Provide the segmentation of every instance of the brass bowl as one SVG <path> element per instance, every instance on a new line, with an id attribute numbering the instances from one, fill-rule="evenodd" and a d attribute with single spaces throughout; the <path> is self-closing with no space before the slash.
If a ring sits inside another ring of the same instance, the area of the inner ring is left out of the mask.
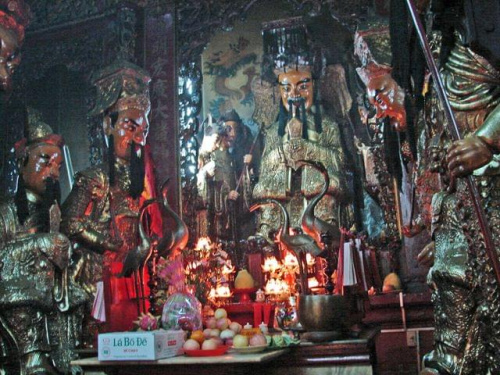
<path id="1" fill-rule="evenodd" d="M 317 332 L 321 332 L 336 331 L 340 333 L 345 331 L 347 324 L 348 316 L 347 311 L 347 307 L 345 299 L 342 295 L 300 295 L 298 303 L 298 320 L 306 331 Z"/>

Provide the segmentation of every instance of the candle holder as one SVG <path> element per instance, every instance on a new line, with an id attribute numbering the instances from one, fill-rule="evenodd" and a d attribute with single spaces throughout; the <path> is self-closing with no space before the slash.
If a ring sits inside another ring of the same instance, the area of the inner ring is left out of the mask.
<path id="1" fill-rule="evenodd" d="M 237 302 L 242 303 L 250 303 L 253 301 L 251 297 L 251 295 L 257 291 L 257 288 L 241 288 L 239 289 L 234 289 L 233 291 L 234 295 L 236 295 Z"/>

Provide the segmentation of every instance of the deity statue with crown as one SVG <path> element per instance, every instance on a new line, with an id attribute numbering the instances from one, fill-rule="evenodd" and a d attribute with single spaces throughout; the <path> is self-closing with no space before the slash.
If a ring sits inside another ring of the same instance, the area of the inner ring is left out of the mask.
<path id="1" fill-rule="evenodd" d="M 62 149 L 64 142 L 61 136 L 54 134 L 49 126 L 43 122 L 36 113 L 30 111 L 27 136 L 15 144 L 17 164 L 20 172 L 17 191 L 14 197 L 5 199 L 0 205 L 0 374 L 56 374 L 72 372 L 70 361 L 75 358 L 74 349 L 79 345 L 83 310 L 88 297 L 69 277 L 68 270 L 71 254 L 71 245 L 69 239 L 59 232 L 60 219 L 59 198 L 59 171 L 63 161 Z"/>
<path id="2" fill-rule="evenodd" d="M 143 193 L 147 194 L 145 186 L 145 152 L 144 148 L 149 129 L 148 117 L 150 110 L 149 87 L 150 77 L 143 69 L 129 62 L 120 61 L 97 72 L 94 76 L 93 82 L 97 89 L 96 105 L 90 115 L 101 115 L 107 150 L 107 157 L 104 164 L 91 167 L 76 174 L 74 187 L 62 207 L 62 230 L 71 240 L 75 249 L 73 259 L 75 264 L 73 276 L 76 282 L 84 288 L 91 298 L 96 298 L 98 285 L 111 291 L 111 300 L 105 301 L 105 318 L 101 311 L 87 312 L 85 328 L 88 337 L 92 337 L 97 329 L 126 330 L 131 328 L 132 322 L 138 313 L 136 304 L 131 299 L 136 295 L 135 287 L 131 279 L 120 277 L 126 255 L 141 243 L 139 228 L 139 217 L 141 205 L 144 200 Z M 96 321 L 107 322 L 105 327 L 99 326 Z M 107 276 L 110 285 L 101 284 Z M 117 307 L 119 313 L 113 313 L 113 306 Z"/>
<path id="3" fill-rule="evenodd" d="M 338 229 L 341 221 L 340 209 L 346 198 L 346 184 L 344 172 L 344 153 L 341 145 L 338 124 L 323 112 L 319 100 L 319 81 L 321 77 L 318 58 L 311 50 L 302 17 L 287 19 L 263 23 L 264 52 L 263 77 L 278 83 L 280 95 L 278 120 L 265 129 L 265 145 L 261 161 L 260 178 L 253 191 L 254 201 L 270 198 L 277 200 L 284 205 L 289 214 L 291 227 L 300 228 L 302 215 L 309 201 L 320 194 L 325 182 L 324 176 L 317 170 L 309 166 L 299 168 L 300 160 L 320 162 L 325 166 L 330 180 L 326 193 L 315 208 L 315 215 Z M 270 240 L 270 233 L 277 230 L 280 222 L 279 210 L 273 206 L 263 206 L 258 218 L 257 234 Z M 340 230 L 332 234 L 337 244 L 340 237 Z"/>

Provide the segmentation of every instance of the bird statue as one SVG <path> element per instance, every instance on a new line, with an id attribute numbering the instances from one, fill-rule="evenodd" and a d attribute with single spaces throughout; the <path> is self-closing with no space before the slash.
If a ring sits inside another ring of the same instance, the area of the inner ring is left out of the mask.
<path id="1" fill-rule="evenodd" d="M 308 165 L 319 171 L 324 176 L 324 185 L 320 193 L 311 199 L 308 204 L 302 215 L 301 222 L 301 226 L 303 231 L 314 239 L 316 243 L 319 247 L 323 247 L 322 235 L 328 234 L 332 240 L 332 248 L 338 248 L 340 241 L 340 231 L 339 227 L 323 220 L 314 215 L 315 208 L 328 191 L 330 181 L 327 169 L 324 166 L 321 162 L 305 160 L 300 160 L 298 163 L 300 168 L 301 167 Z"/>
<path id="2" fill-rule="evenodd" d="M 263 205 L 268 204 L 276 205 L 280 209 L 281 213 L 282 224 L 278 233 L 278 242 L 282 245 L 284 249 L 293 253 L 297 257 L 301 279 L 301 285 L 303 293 L 307 294 L 308 289 L 307 286 L 307 276 L 304 271 L 305 258 L 305 254 L 309 253 L 314 256 L 316 256 L 321 252 L 321 248 L 318 246 L 313 238 L 307 234 L 301 233 L 303 234 L 290 235 L 289 220 L 289 215 L 282 203 L 274 199 L 266 199 L 261 202 L 254 204 L 250 209 L 251 213 Z"/>
<path id="3" fill-rule="evenodd" d="M 128 253 L 125 259 L 122 271 L 119 275 L 119 277 L 128 277 L 132 275 L 132 273 L 140 269 L 145 263 L 149 257 L 151 253 L 151 240 L 144 229 L 142 222 L 143 222 L 143 216 L 149 206 L 157 202 L 156 199 L 145 200 L 140 210 L 139 221 L 139 230 L 140 242 L 138 246 Z"/>
<path id="4" fill-rule="evenodd" d="M 183 250 L 187 245 L 189 238 L 189 231 L 187 226 L 185 223 L 176 212 L 172 210 L 168 202 L 168 189 L 167 187 L 170 179 L 168 178 L 162 185 L 160 190 L 163 199 L 162 201 L 163 207 L 168 215 L 174 220 L 175 228 L 167 233 L 164 233 L 158 244 L 158 254 L 163 257 L 165 257 L 172 253 Z"/>

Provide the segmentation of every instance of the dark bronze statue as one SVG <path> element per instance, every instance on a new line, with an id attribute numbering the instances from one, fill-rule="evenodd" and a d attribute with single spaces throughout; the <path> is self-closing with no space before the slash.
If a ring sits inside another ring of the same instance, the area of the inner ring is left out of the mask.
<path id="1" fill-rule="evenodd" d="M 3 202 L 0 209 L 0 317 L 2 349 L 6 351 L 0 359 L 1 369 L 13 374 L 50 374 L 67 373 L 78 370 L 70 368 L 70 361 L 75 358 L 73 351 L 80 341 L 83 306 L 87 298 L 82 290 L 76 286 L 68 276 L 68 269 L 71 253 L 71 245 L 67 237 L 59 233 L 60 213 L 58 202 L 60 193 L 58 184 L 60 168 L 63 162 L 62 150 L 63 140 L 35 115 L 31 115 L 27 138 L 16 143 L 16 151 L 20 172 L 17 192 L 14 198 Z"/>
<path id="2" fill-rule="evenodd" d="M 423 116 L 427 123 L 421 128 L 419 163 L 417 182 L 422 181 L 430 170 L 440 176 L 430 190 L 420 189 L 420 202 L 428 202 L 431 194 L 438 190 L 432 197 L 430 227 L 433 242 L 426 247 L 419 256 L 420 260 L 432 265 L 428 275 L 428 281 L 433 293 L 434 310 L 436 329 L 434 350 L 424 356 L 422 374 L 494 374 L 500 372 L 498 336 L 500 329 L 500 290 L 471 201 L 470 194 L 462 177 L 472 175 L 479 188 L 494 244 L 493 256 L 497 257 L 500 236 L 498 207 L 499 165 L 497 160 L 500 124 L 498 115 L 500 99 L 499 89 L 498 28 L 493 26 L 500 17 L 497 1 L 484 2 L 435 0 L 430 3 L 434 21 L 430 44 L 434 47 L 433 53 L 443 64 L 441 72 L 444 88 L 463 140 L 454 142 L 447 131 L 443 105 L 436 98 L 436 92 L 433 88 L 427 98 Z M 399 51 L 404 54 L 410 51 Z"/>

